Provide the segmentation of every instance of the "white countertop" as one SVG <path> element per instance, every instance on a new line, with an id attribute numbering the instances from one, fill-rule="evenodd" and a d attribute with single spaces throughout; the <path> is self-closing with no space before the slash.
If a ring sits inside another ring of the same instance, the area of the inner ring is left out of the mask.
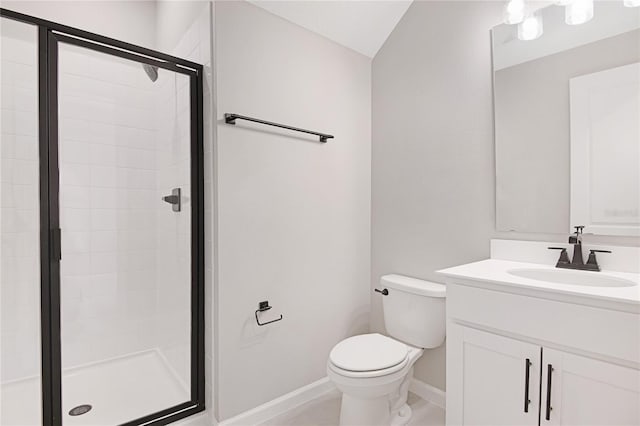
<path id="1" fill-rule="evenodd" d="M 559 296 L 564 300 L 573 298 L 577 300 L 589 300 L 591 305 L 612 308 L 611 303 L 633 306 L 633 311 L 637 311 L 640 307 L 640 274 L 635 273 L 604 270 L 600 272 L 576 271 L 587 274 L 601 274 L 624 279 L 634 282 L 636 286 L 620 287 L 605 287 L 586 285 L 565 284 L 535 280 L 512 275 L 508 271 L 514 269 L 555 269 L 555 265 L 547 265 L 496 259 L 489 259 L 436 271 L 440 274 L 450 279 L 464 280 L 468 284 L 483 286 L 483 283 L 501 287 L 516 292 L 527 292 L 533 291 L 546 293 L 546 297 Z"/>

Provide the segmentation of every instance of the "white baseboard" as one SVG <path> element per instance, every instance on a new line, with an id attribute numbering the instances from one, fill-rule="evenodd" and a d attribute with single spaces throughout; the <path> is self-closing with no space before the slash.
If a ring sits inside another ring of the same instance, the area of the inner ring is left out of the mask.
<path id="1" fill-rule="evenodd" d="M 211 419 L 207 413 L 198 414 L 179 421 L 171 424 L 177 426 L 211 426 L 215 424 Z"/>
<path id="2" fill-rule="evenodd" d="M 410 391 L 425 400 L 430 402 L 439 407 L 445 409 L 446 399 L 446 393 L 442 390 L 414 378 L 413 378 L 410 385 Z"/>
<path id="3" fill-rule="evenodd" d="M 324 378 L 282 396 L 236 416 L 220 422 L 218 426 L 249 426 L 258 425 L 288 411 L 292 410 L 301 405 L 317 398 L 326 393 L 335 389 L 335 385 L 330 381 L 328 377 Z"/>

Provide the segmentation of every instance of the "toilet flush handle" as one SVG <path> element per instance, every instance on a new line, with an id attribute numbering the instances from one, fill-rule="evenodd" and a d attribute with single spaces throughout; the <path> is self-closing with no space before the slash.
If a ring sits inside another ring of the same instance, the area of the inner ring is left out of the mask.
<path id="1" fill-rule="evenodd" d="M 389 293 L 388 289 L 385 288 L 381 290 L 376 288 L 375 290 L 374 288 L 375 292 L 381 293 L 382 295 L 387 296 Z"/>

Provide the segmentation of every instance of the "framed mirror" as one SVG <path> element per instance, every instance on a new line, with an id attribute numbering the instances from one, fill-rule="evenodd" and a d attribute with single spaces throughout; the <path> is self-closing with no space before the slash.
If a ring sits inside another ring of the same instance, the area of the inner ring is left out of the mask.
<path id="1" fill-rule="evenodd" d="M 496 226 L 499 231 L 511 231 L 541 233 L 567 233 L 576 225 L 586 225 L 585 233 L 605 235 L 640 236 L 640 8 L 624 7 L 622 1 L 603 1 L 594 3 L 593 18 L 579 25 L 570 25 L 567 8 L 554 4 L 528 13 L 536 27 L 523 35 L 523 24 L 502 24 L 492 28 L 494 85 L 494 105 L 496 160 Z"/>

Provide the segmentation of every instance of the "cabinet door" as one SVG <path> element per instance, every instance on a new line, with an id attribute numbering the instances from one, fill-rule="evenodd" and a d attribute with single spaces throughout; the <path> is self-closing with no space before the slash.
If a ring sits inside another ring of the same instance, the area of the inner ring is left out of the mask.
<path id="1" fill-rule="evenodd" d="M 541 350 L 539 346 L 461 326 L 461 343 L 453 360 L 457 364 L 447 371 L 456 370 L 462 375 L 457 382 L 462 385 L 462 391 L 455 394 L 461 400 L 452 405 L 457 412 L 449 419 L 449 411 L 447 415 L 449 424 L 507 426 L 520 425 L 538 426 L 540 355 Z"/>
<path id="2" fill-rule="evenodd" d="M 542 395 L 541 425 L 569 425 L 573 426 L 604 425 L 609 426 L 640 425 L 640 371 L 606 362 L 551 349 L 543 348 Z"/>

